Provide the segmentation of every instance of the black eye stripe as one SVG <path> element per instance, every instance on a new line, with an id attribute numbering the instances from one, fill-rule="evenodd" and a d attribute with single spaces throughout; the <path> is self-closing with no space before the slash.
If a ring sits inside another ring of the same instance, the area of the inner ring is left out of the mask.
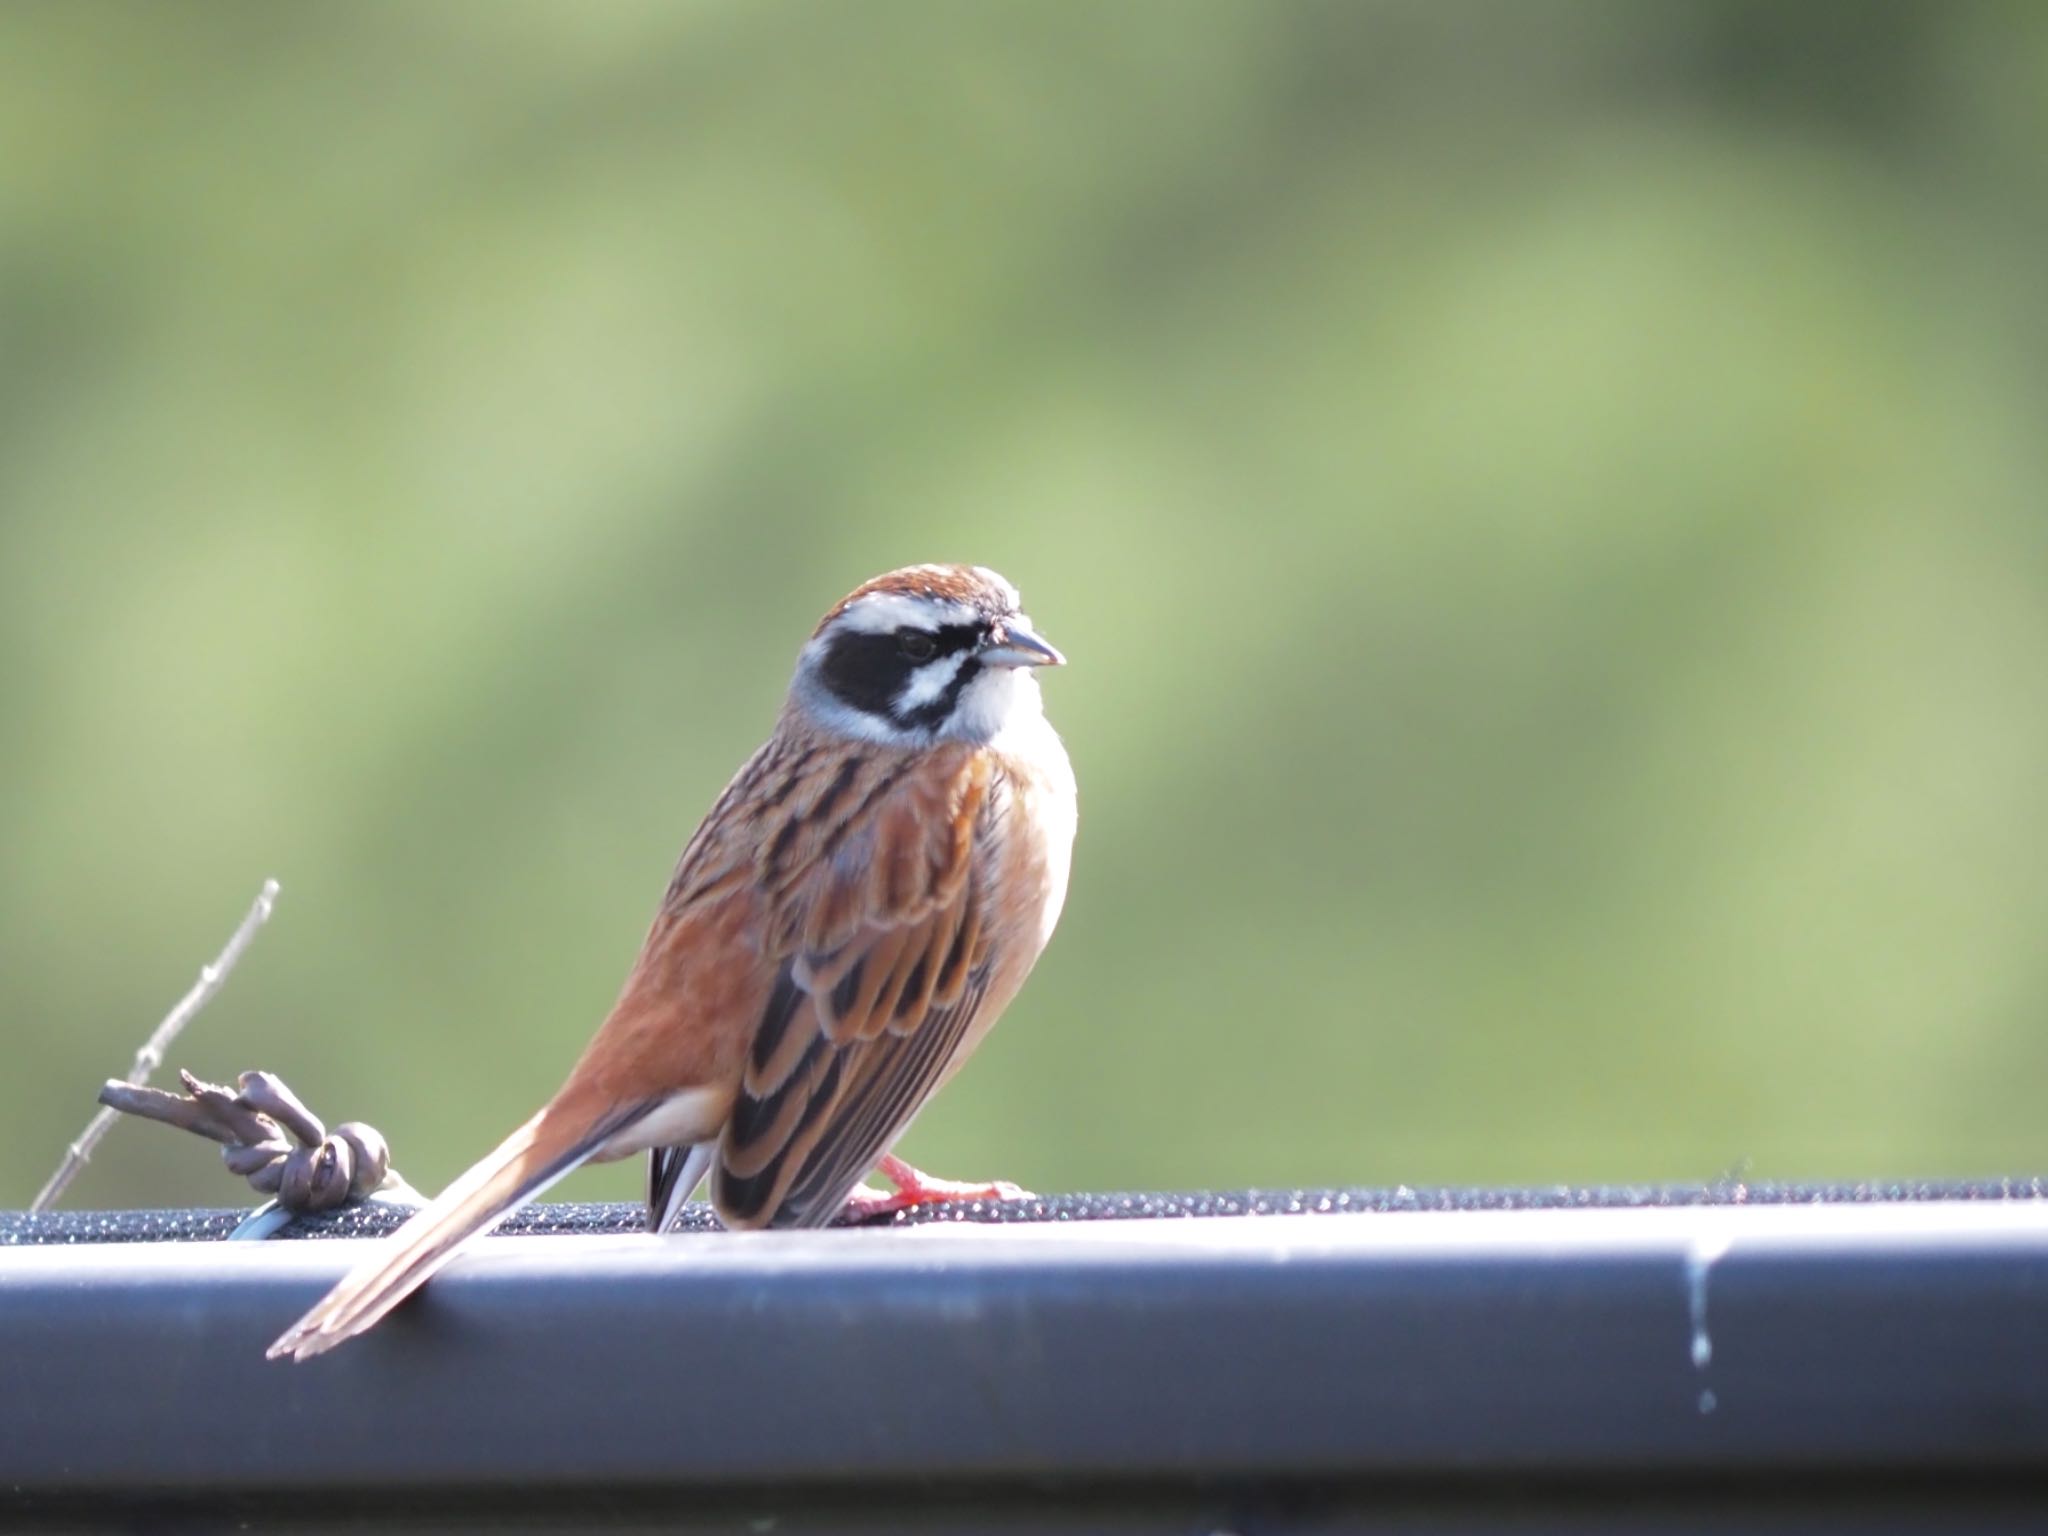
<path id="1" fill-rule="evenodd" d="M 981 626 L 961 624 L 942 627 L 935 631 L 928 632 L 935 643 L 935 657 L 945 657 L 976 647 L 984 632 Z"/>
<path id="2" fill-rule="evenodd" d="M 944 664 L 950 658 L 978 646 L 985 632 L 980 624 L 958 624 L 928 632 L 936 647 L 933 656 L 917 660 L 903 654 L 898 632 L 869 633 L 847 632 L 835 636 L 820 663 L 820 677 L 833 695 L 847 706 L 900 725 L 930 727 L 942 722 L 950 712 L 966 682 L 980 667 L 971 660 L 961 663 L 944 694 L 904 716 L 898 716 L 892 705 L 920 668 Z"/>

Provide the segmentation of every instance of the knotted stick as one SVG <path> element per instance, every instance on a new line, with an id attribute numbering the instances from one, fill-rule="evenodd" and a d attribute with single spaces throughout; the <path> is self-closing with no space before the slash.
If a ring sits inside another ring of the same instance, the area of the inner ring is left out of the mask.
<path id="1" fill-rule="evenodd" d="M 238 1077 L 239 1094 L 180 1071 L 184 1095 L 110 1079 L 100 1092 L 99 1102 L 111 1109 L 172 1125 L 223 1144 L 223 1160 L 229 1170 L 295 1214 L 326 1211 L 390 1187 L 405 1188 L 403 1179 L 391 1169 L 387 1142 L 374 1128 L 356 1121 L 339 1125 L 331 1133 L 279 1078 L 267 1072 L 244 1072 Z"/>

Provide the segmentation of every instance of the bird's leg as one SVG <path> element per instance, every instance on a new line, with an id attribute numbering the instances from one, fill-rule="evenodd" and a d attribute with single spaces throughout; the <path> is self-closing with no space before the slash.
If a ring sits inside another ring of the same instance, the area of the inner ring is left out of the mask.
<path id="1" fill-rule="evenodd" d="M 894 1194 L 860 1186 L 849 1197 L 846 1214 L 865 1219 L 892 1214 L 920 1205 L 969 1200 L 1024 1200 L 1038 1198 L 1030 1192 L 1009 1181 L 966 1182 L 943 1179 L 925 1173 L 893 1155 L 883 1156 L 878 1171 L 896 1187 Z"/>

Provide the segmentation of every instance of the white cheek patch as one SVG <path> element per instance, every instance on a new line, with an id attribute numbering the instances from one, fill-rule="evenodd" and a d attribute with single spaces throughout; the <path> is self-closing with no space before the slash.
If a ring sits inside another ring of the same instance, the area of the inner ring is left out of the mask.
<path id="1" fill-rule="evenodd" d="M 832 624 L 833 630 L 863 633 L 883 633 L 906 627 L 932 629 L 974 622 L 977 614 L 969 604 L 899 593 L 876 593 L 860 599 L 846 609 Z"/>
<path id="2" fill-rule="evenodd" d="M 940 738 L 980 743 L 989 742 L 1042 716 L 1042 698 L 1036 678 L 1026 670 L 1011 668 L 989 668 L 978 675 L 966 686 L 949 719 L 938 729 Z"/>
<path id="3" fill-rule="evenodd" d="M 915 746 L 931 740 L 930 731 L 901 727 L 889 720 L 848 705 L 826 690 L 800 678 L 793 692 L 794 698 L 811 720 L 827 731 L 845 738 L 885 746 Z"/>
<path id="4" fill-rule="evenodd" d="M 965 651 L 919 666 L 894 701 L 894 710 L 900 716 L 907 716 L 942 697 L 969 657 Z"/>

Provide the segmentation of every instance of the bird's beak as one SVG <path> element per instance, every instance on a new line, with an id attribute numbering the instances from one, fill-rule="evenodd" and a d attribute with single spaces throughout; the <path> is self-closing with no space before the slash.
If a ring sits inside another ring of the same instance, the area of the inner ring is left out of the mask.
<path id="1" fill-rule="evenodd" d="M 1000 667 L 1032 667 L 1065 665 L 1065 658 L 1057 649 L 1033 633 L 1027 620 L 1020 616 L 1003 621 L 993 629 L 988 640 L 979 652 L 979 658 L 984 665 Z"/>

